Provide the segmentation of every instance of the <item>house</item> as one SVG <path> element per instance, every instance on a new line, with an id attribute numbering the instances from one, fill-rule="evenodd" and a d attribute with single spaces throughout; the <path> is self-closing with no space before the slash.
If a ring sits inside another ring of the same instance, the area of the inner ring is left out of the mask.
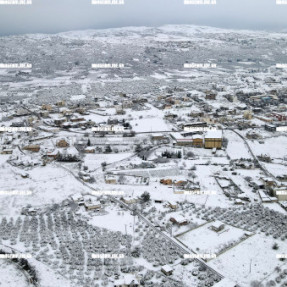
<path id="1" fill-rule="evenodd" d="M 204 143 L 204 147 L 208 149 L 212 149 L 214 148 L 221 149 L 222 147 L 222 139 L 223 141 L 222 131 L 220 130 L 213 131 L 212 129 L 212 131 L 208 131 L 205 135 Z"/>
<path id="2" fill-rule="evenodd" d="M 76 112 L 82 115 L 86 115 L 87 113 L 86 109 L 82 107 L 78 107 L 80 108 L 75 109 L 75 113 Z"/>
<path id="3" fill-rule="evenodd" d="M 105 178 L 105 183 L 108 184 L 117 184 L 117 180 L 116 176 L 112 175 L 106 175 Z"/>
<path id="4" fill-rule="evenodd" d="M 119 115 L 124 115 L 126 113 L 124 109 L 121 108 L 123 107 L 116 107 L 116 114 Z"/>
<path id="5" fill-rule="evenodd" d="M 65 106 L 65 102 L 63 99 L 62 101 L 58 101 L 56 104 L 56 106 L 61 107 L 61 106 Z"/>
<path id="6" fill-rule="evenodd" d="M 24 121 L 16 121 L 11 123 L 11 127 L 24 127 L 25 126 Z"/>
<path id="7" fill-rule="evenodd" d="M 40 148 L 40 145 L 35 145 L 32 144 L 30 145 L 25 146 L 24 145 L 23 150 L 25 150 L 33 152 L 39 152 Z"/>
<path id="8" fill-rule="evenodd" d="M 85 182 L 91 182 L 92 178 L 90 175 L 85 175 L 80 178 Z"/>
<path id="9" fill-rule="evenodd" d="M 179 133 L 171 133 L 171 137 L 175 140 L 173 143 L 173 145 L 184 146 L 192 146 L 193 144 L 193 140 L 190 136 L 190 138 L 187 138 L 183 136 Z"/>
<path id="10" fill-rule="evenodd" d="M 15 116 L 20 116 L 18 117 L 22 116 L 26 116 L 31 114 L 30 111 L 29 111 L 25 109 L 21 108 L 17 110 L 16 111 L 14 115 Z"/>
<path id="11" fill-rule="evenodd" d="M 84 205 L 87 210 L 91 210 L 96 209 L 100 210 L 101 208 L 102 207 L 100 202 L 92 200 L 90 197 L 89 199 L 88 199 L 84 201 Z"/>
<path id="12" fill-rule="evenodd" d="M 235 199 L 235 200 L 234 204 L 237 205 L 244 205 L 244 202 L 240 199 Z"/>
<path id="13" fill-rule="evenodd" d="M 43 110 L 52 111 L 52 106 L 48 104 L 43 104 L 41 108 Z"/>
<path id="14" fill-rule="evenodd" d="M 181 187 L 185 186 L 187 183 L 187 181 L 185 180 L 180 180 L 176 181 L 176 179 L 173 183 L 174 186 Z"/>
<path id="15" fill-rule="evenodd" d="M 265 187 L 273 187 L 277 185 L 276 182 L 273 178 L 269 178 L 267 177 L 265 178 L 261 178 L 261 179 L 264 183 Z"/>
<path id="16" fill-rule="evenodd" d="M 250 202 L 250 199 L 246 193 L 240 193 L 242 194 L 238 194 L 237 198 L 238 196 L 238 200 L 239 199 L 243 201 L 247 201 Z"/>
<path id="17" fill-rule="evenodd" d="M 84 200 L 82 194 L 78 193 L 71 196 L 71 197 L 74 203 L 77 203 L 79 205 L 84 205 Z"/>
<path id="18" fill-rule="evenodd" d="M 272 115 L 273 117 L 274 118 L 278 121 L 287 121 L 287 116 L 286 115 L 273 113 Z"/>
<path id="19" fill-rule="evenodd" d="M 70 121 L 73 122 L 79 122 L 84 121 L 86 120 L 82 117 L 80 117 L 74 116 L 70 118 Z"/>
<path id="20" fill-rule="evenodd" d="M 191 111 L 189 114 L 190 117 L 194 118 L 199 117 L 203 117 L 204 116 L 204 112 L 199 110 L 195 110 L 197 111 Z"/>
<path id="21" fill-rule="evenodd" d="M 246 161 L 242 160 L 238 160 L 235 162 L 235 166 L 238 168 L 247 169 L 252 169 L 254 168 L 254 164 L 251 162 Z"/>
<path id="22" fill-rule="evenodd" d="M 22 178 L 29 178 L 29 173 L 28 173 L 24 171 L 20 171 L 20 173 L 18 174 L 20 174 Z"/>
<path id="23" fill-rule="evenodd" d="M 276 196 L 277 197 L 279 201 L 287 201 L 287 187 L 285 186 L 286 187 L 282 187 L 274 189 L 273 193 L 275 197 Z"/>
<path id="24" fill-rule="evenodd" d="M 224 225 L 225 226 L 222 222 L 218 221 L 214 221 L 211 226 L 211 229 L 216 232 L 218 232 L 224 229 Z"/>
<path id="25" fill-rule="evenodd" d="M 268 118 L 263 116 L 256 116 L 254 117 L 262 121 L 269 123 L 270 123 L 274 120 L 272 118 Z"/>
<path id="26" fill-rule="evenodd" d="M 13 152 L 13 148 L 5 147 L 3 147 L 0 153 L 3 154 L 12 154 Z"/>
<path id="27" fill-rule="evenodd" d="M 39 111 L 39 115 L 42 117 L 49 117 L 49 111 Z"/>
<path id="28" fill-rule="evenodd" d="M 246 110 L 245 112 L 244 110 L 243 117 L 247 120 L 251 120 L 253 116 L 252 111 L 248 110 Z"/>
<path id="29" fill-rule="evenodd" d="M 265 130 L 272 132 L 276 132 L 276 126 L 271 124 L 265 124 L 264 126 Z"/>
<path id="30" fill-rule="evenodd" d="M 176 202 L 170 201 L 168 203 L 168 207 L 170 207 L 172 209 L 177 209 L 178 208 L 178 204 Z"/>
<path id="31" fill-rule="evenodd" d="M 207 129 L 207 123 L 205 122 L 193 122 L 195 123 L 184 124 L 182 127 L 184 131 L 203 131 L 206 127 Z"/>
<path id="32" fill-rule="evenodd" d="M 92 147 L 89 146 L 85 148 L 84 151 L 86 153 L 95 153 L 95 149 L 96 148 Z"/>
<path id="33" fill-rule="evenodd" d="M 160 182 L 161 184 L 166 185 L 172 185 L 172 181 L 173 183 L 172 179 L 161 179 Z"/>
<path id="34" fill-rule="evenodd" d="M 167 119 L 174 119 L 178 117 L 178 115 L 176 114 L 169 113 L 165 115 L 164 118 Z"/>
<path id="35" fill-rule="evenodd" d="M 151 136 L 151 140 L 154 141 L 158 141 L 162 140 L 167 139 L 163 134 L 157 134 L 159 135 L 155 135 Z"/>
<path id="36" fill-rule="evenodd" d="M 172 107 L 172 105 L 170 104 L 164 104 L 162 108 L 165 109 L 171 109 Z"/>
<path id="37" fill-rule="evenodd" d="M 66 123 L 66 118 L 64 117 L 60 117 L 62 118 L 58 118 L 54 119 L 54 124 L 58 126 L 62 125 L 65 121 Z"/>
<path id="38" fill-rule="evenodd" d="M 139 287 L 140 285 L 139 281 L 138 280 L 135 275 L 131 274 L 125 274 L 124 277 L 114 281 L 113 286 L 116 287 Z"/>
<path id="39" fill-rule="evenodd" d="M 26 214 L 28 215 L 35 216 L 37 213 L 37 208 L 36 208 L 31 207 L 27 209 Z"/>
<path id="40" fill-rule="evenodd" d="M 208 93 L 208 95 L 207 93 L 205 97 L 206 99 L 207 100 L 215 100 L 216 98 L 216 94 L 214 93 Z"/>
<path id="41" fill-rule="evenodd" d="M 122 197 L 121 199 L 124 203 L 128 204 L 132 204 L 137 202 L 138 200 L 136 198 L 128 197 L 124 197 L 126 198 Z"/>
<path id="42" fill-rule="evenodd" d="M 168 265 L 165 265 L 161 267 L 161 272 L 163 273 L 167 276 L 168 276 L 172 275 L 173 271 L 172 267 Z"/>
<path id="43" fill-rule="evenodd" d="M 54 159 L 56 159 L 59 153 L 59 151 L 57 150 L 53 150 L 55 151 L 49 152 L 46 153 L 46 157 Z"/>
<path id="44" fill-rule="evenodd" d="M 69 145 L 68 141 L 66 139 L 62 138 L 63 139 L 58 140 L 56 144 L 57 147 L 68 147 Z"/>
<path id="45" fill-rule="evenodd" d="M 189 224 L 188 223 L 188 220 L 184 217 L 180 215 L 174 215 L 176 216 L 172 216 L 170 219 L 170 221 L 180 226 L 185 225 Z"/>
<path id="46" fill-rule="evenodd" d="M 268 194 L 261 190 L 259 190 L 258 193 L 263 203 L 269 203 L 278 202 L 278 198 L 274 196 L 272 196 Z"/>
<path id="47" fill-rule="evenodd" d="M 73 123 L 72 123 L 68 121 L 68 122 L 63 123 L 62 126 L 63 128 L 67 129 L 72 127 L 73 125 Z"/>

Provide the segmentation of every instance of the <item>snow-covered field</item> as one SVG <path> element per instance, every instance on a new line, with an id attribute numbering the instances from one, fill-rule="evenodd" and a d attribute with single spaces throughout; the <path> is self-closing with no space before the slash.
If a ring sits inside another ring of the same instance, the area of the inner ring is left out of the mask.
<path id="1" fill-rule="evenodd" d="M 277 250 L 272 249 L 272 247 L 277 241 L 271 238 L 267 238 L 262 235 L 254 235 L 240 244 L 210 262 L 210 265 L 229 278 L 237 282 L 244 287 L 249 287 L 251 282 L 256 280 L 260 281 L 264 280 L 274 272 L 277 266 L 284 266 L 284 263 L 276 258 L 276 254 L 283 254 L 287 252 L 287 247 L 285 243 L 278 241 L 279 249 Z"/>
<path id="2" fill-rule="evenodd" d="M 177 237 L 180 241 L 190 248 L 190 249 L 199 254 L 216 254 L 222 250 L 222 249 L 234 244 L 236 242 L 244 235 L 244 231 L 240 229 L 233 227 L 229 225 L 225 225 L 224 230 L 220 232 L 216 232 L 211 229 L 213 222 L 210 222 L 200 227 L 183 234 Z"/>

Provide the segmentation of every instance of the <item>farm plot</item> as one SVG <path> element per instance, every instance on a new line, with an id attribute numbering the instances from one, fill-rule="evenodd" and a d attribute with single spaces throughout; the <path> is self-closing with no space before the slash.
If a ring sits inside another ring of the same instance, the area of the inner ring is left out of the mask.
<path id="1" fill-rule="evenodd" d="M 245 241 L 210 262 L 211 266 L 220 272 L 225 276 L 237 282 L 244 287 L 249 287 L 251 282 L 256 280 L 261 281 L 266 278 L 267 281 L 268 276 L 274 272 L 276 267 L 282 266 L 283 262 L 276 258 L 277 253 L 287 253 L 287 245 L 284 243 L 278 243 L 279 249 L 275 251 L 272 247 L 274 244 L 274 239 L 260 235 L 254 235 Z M 283 285 L 269 285 L 272 286 L 285 286 Z"/>
<path id="2" fill-rule="evenodd" d="M 225 225 L 224 230 L 220 232 L 217 232 L 211 229 L 213 222 L 207 224 L 183 234 L 177 237 L 177 239 L 194 251 L 200 254 L 217 254 L 221 252 L 227 248 L 232 246 L 236 243 L 240 242 L 244 236 L 245 232 L 241 229 L 233 227 L 229 225 Z"/>

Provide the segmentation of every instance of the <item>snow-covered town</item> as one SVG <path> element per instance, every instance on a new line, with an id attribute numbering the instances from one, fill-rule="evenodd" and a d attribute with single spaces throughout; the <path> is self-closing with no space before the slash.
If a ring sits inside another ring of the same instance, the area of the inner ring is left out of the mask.
<path id="1" fill-rule="evenodd" d="M 287 286 L 287 95 L 286 32 L 266 32 L 251 30 L 238 30 L 189 25 L 166 25 L 158 27 L 132 27 L 96 30 L 83 30 L 50 34 L 21 34 L 0 37 L 0 63 L 26 63 L 25 67 L 7 66 L 0 67 L 0 285 L 6 287 L 101 287 L 145 286 L 154 287 L 258 287 Z"/>

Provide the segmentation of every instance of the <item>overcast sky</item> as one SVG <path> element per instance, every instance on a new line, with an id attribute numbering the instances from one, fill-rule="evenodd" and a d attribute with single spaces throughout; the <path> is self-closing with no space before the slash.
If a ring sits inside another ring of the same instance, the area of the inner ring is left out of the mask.
<path id="1" fill-rule="evenodd" d="M 0 35 L 18 34 L 27 33 L 54 33 L 71 30 L 94 29 L 108 28 L 130 26 L 159 26 L 167 24 L 189 24 L 239 29 L 276 30 L 274 31 L 287 30 L 287 5 L 276 5 L 276 0 L 217 0 L 217 5 L 184 5 L 182 0 L 125 0 L 125 5 L 91 5 L 91 0 L 33 0 L 33 5 L 0 5 Z"/>

